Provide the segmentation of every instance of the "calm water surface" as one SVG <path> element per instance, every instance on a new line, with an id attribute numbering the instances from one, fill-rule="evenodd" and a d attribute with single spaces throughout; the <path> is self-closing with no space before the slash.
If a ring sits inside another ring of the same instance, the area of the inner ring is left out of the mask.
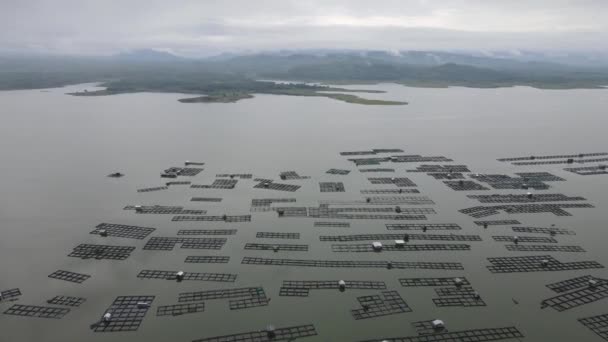
<path id="1" fill-rule="evenodd" d="M 296 197 L 298 206 L 317 206 L 320 199 L 361 200 L 360 189 L 382 188 L 364 179 L 375 174 L 362 174 L 338 152 L 376 148 L 403 148 L 407 154 L 443 155 L 480 173 L 549 171 L 569 181 L 556 183 L 548 192 L 587 197 L 596 209 L 572 209 L 572 217 L 557 217 L 550 214 L 498 215 L 489 219 L 518 218 L 524 225 L 547 227 L 553 224 L 577 231 L 574 237 L 557 236 L 561 244 L 583 246 L 588 253 L 551 253 L 561 261 L 595 260 L 607 266 L 606 238 L 608 193 L 608 178 L 601 176 L 584 177 L 564 172 L 560 166 L 515 167 L 495 160 L 502 157 L 608 151 L 607 125 L 608 93 L 604 90 L 573 90 L 551 91 L 520 87 L 504 89 L 418 89 L 389 84 L 359 87 L 386 90 L 387 94 L 364 94 L 372 98 L 410 101 L 408 106 L 361 106 L 320 98 L 260 95 L 234 104 L 180 104 L 178 94 L 136 94 L 88 98 L 63 95 L 86 86 L 80 85 L 60 89 L 0 92 L 0 290 L 19 287 L 24 295 L 15 303 L 41 305 L 56 295 L 83 296 L 87 301 L 60 320 L 0 315 L 0 341 L 181 341 L 260 329 L 271 323 L 278 327 L 313 323 L 320 335 L 304 341 L 354 341 L 372 338 L 415 335 L 411 322 L 436 318 L 444 319 L 450 331 L 515 325 L 526 336 L 525 341 L 595 341 L 600 339 L 575 319 L 607 312 L 605 300 L 563 312 L 540 308 L 540 300 L 554 295 L 543 285 L 584 274 L 608 277 L 608 270 L 563 272 L 492 274 L 486 269 L 486 257 L 544 254 L 505 251 L 503 243 L 492 241 L 491 235 L 513 235 L 508 227 L 480 228 L 457 210 L 478 204 L 423 173 L 404 173 L 416 164 L 382 165 L 396 168 L 395 176 L 407 176 L 417 183 L 422 194 L 433 198 L 438 214 L 430 217 L 432 223 L 459 223 L 463 228 L 460 234 L 480 234 L 484 242 L 471 242 L 471 252 L 332 253 L 328 242 L 319 242 L 318 235 L 370 233 L 388 233 L 384 221 L 354 220 L 350 229 L 313 227 L 313 218 L 278 218 L 272 213 L 254 213 L 252 222 L 243 224 L 170 222 L 171 215 L 138 215 L 121 209 L 127 204 L 172 205 L 206 209 L 211 214 L 248 214 L 251 198 Z M 278 297 L 282 280 L 333 280 L 338 279 L 386 281 L 388 289 L 399 291 L 414 312 L 358 321 L 353 320 L 349 310 L 359 307 L 356 296 L 377 294 L 373 291 L 312 291 L 308 298 Z M 174 236 L 179 228 L 238 228 L 222 250 L 141 251 L 145 241 L 102 237 L 88 233 L 101 222 L 157 227 L 154 236 Z M 312 179 L 288 182 L 303 185 L 295 194 L 253 188 L 252 180 L 240 180 L 235 190 L 209 190 L 175 187 L 161 192 L 137 193 L 136 188 L 163 185 L 158 173 L 168 167 L 182 165 L 185 160 L 205 161 L 205 171 L 192 179 L 193 183 L 210 184 L 218 173 L 251 173 L 262 178 L 277 178 L 280 171 L 294 170 Z M 180 292 L 261 285 L 272 299 L 269 306 L 231 312 L 225 300 L 207 301 L 205 312 L 175 317 L 155 317 L 156 306 L 175 304 Z M 464 263 L 465 272 L 419 270 L 333 269 L 240 265 L 242 256 L 297 259 L 435 261 L 456 261 Z M 397 278 L 467 276 L 488 305 L 480 308 L 437 308 L 432 304 L 433 288 L 403 288 Z M 118 295 L 157 295 L 154 305 L 137 333 L 93 333 L 89 328 Z M 177 270 L 239 274 L 236 284 L 224 283 L 137 279 L 136 274 L 143 269 Z M 309 252 L 243 251 L 246 242 L 269 242 L 254 238 L 258 231 L 300 232 L 302 239 L 277 242 L 310 244 Z M 66 257 L 75 245 L 82 243 L 130 245 L 138 248 L 126 261 L 86 260 Z M 59 268 L 93 275 L 81 285 L 47 278 Z M 186 255 L 230 255 L 229 264 L 183 264 Z M 346 193 L 319 193 L 318 181 L 344 181 Z M 221 203 L 190 202 L 191 196 L 222 197 Z M 329 167 L 354 170 L 347 177 L 324 174 Z M 104 176 L 115 170 L 127 175 L 115 180 Z M 13 303 L 0 303 L 2 312 Z M 506 190 L 487 193 L 514 193 Z"/>

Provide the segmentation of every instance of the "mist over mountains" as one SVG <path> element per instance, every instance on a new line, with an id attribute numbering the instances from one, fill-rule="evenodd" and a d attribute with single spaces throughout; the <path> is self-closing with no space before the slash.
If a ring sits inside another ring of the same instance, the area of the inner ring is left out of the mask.
<path id="1" fill-rule="evenodd" d="M 508 51 L 459 51 L 455 52 L 443 51 L 418 51 L 414 50 L 392 51 L 379 50 L 317 49 L 293 50 L 278 50 L 255 52 L 243 52 L 239 53 L 227 52 L 203 58 L 195 58 L 183 57 L 169 52 L 150 49 L 144 49 L 124 52 L 111 56 L 111 58 L 139 60 L 178 60 L 225 61 L 235 59 L 253 59 L 262 57 L 269 58 L 283 57 L 289 59 L 297 58 L 297 56 L 303 56 L 323 58 L 341 56 L 349 56 L 379 60 L 387 62 L 434 66 L 449 63 L 488 67 L 517 67 L 524 63 L 532 62 L 562 64 L 572 66 L 601 67 L 608 67 L 608 53 L 600 52 L 578 52 L 574 51 L 562 52 L 551 51 L 547 52 L 514 50 Z"/>
<path id="2" fill-rule="evenodd" d="M 491 87 L 526 85 L 541 88 L 596 88 L 608 85 L 608 66 L 599 53 L 579 54 L 564 54 L 532 52 L 482 52 L 408 51 L 336 50 L 283 50 L 244 54 L 227 53 L 205 58 L 188 58 L 175 55 L 167 51 L 147 50 L 129 51 L 110 56 L 89 57 L 69 56 L 0 56 L 0 89 L 19 89 L 42 88 L 85 82 L 127 82 L 137 86 L 151 81 L 193 84 L 201 84 L 268 79 L 342 84 L 392 82 L 415 86 L 434 87 L 454 86 Z"/>

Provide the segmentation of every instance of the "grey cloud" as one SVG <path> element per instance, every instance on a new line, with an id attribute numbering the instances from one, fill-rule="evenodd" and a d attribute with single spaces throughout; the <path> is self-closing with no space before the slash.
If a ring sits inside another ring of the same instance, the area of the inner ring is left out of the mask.
<path id="1" fill-rule="evenodd" d="M 293 48 L 411 49 L 497 49 L 608 50 L 608 0 L 529 0 L 525 1 L 479 0 L 326 0 L 258 0 L 197 1 L 193 0 L 170 1 L 150 0 L 5 0 L 0 2 L 0 49 L 16 51 L 28 51 L 79 54 L 109 54 L 126 49 L 151 48 L 164 49 L 190 55 L 204 55 L 227 51 Z"/>

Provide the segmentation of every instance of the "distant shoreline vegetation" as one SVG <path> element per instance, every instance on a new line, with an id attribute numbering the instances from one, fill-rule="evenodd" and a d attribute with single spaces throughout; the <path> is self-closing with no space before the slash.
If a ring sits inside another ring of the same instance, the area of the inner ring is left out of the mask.
<path id="1" fill-rule="evenodd" d="M 554 83 L 546 83 L 532 82 L 528 83 L 516 82 L 490 82 L 452 81 L 451 82 L 438 80 L 434 81 L 414 80 L 403 80 L 389 81 L 385 80 L 379 81 L 361 81 L 336 80 L 332 81 L 327 81 L 328 84 L 348 86 L 375 85 L 385 83 L 396 84 L 408 87 L 417 88 L 435 88 L 440 89 L 454 87 L 458 87 L 478 89 L 492 89 L 501 88 L 524 87 L 529 87 L 541 90 L 566 90 L 587 89 L 589 90 L 608 89 L 608 85 L 606 85 L 577 81 Z M 305 82 L 313 82 L 311 81 L 302 81 Z"/>
<path id="2" fill-rule="evenodd" d="M 367 105 L 407 105 L 407 102 L 369 99 L 350 94 L 343 94 L 344 92 L 357 93 L 384 93 L 384 91 L 372 90 L 355 90 L 318 85 L 308 85 L 304 83 L 279 83 L 268 81 L 258 81 L 240 82 L 233 84 L 229 82 L 222 84 L 210 85 L 199 91 L 187 86 L 178 80 L 169 85 L 164 83 L 162 87 L 142 82 L 124 84 L 123 81 L 108 82 L 98 86 L 107 88 L 102 90 L 74 92 L 67 94 L 75 96 L 103 96 L 132 93 L 149 92 L 176 93 L 195 94 L 200 96 L 178 99 L 182 103 L 233 103 L 245 99 L 253 98 L 255 94 L 285 95 L 290 96 L 325 97 L 349 103 Z"/>
<path id="3" fill-rule="evenodd" d="M 102 57 L 30 57 L 18 58 L 0 57 L 0 90 L 51 88 L 83 83 L 100 82 L 104 90 L 70 93 L 75 96 L 100 96 L 144 92 L 173 93 L 189 94 L 193 97 L 179 99 L 183 103 L 231 103 L 252 98 L 256 94 L 320 97 L 361 105 L 406 105 L 401 99 L 390 100 L 368 99 L 356 93 L 382 93 L 382 91 L 345 89 L 338 86 L 331 87 L 318 84 L 351 85 L 393 83 L 414 87 L 441 88 L 456 86 L 476 88 L 493 88 L 519 86 L 528 86 L 540 89 L 605 89 L 608 84 L 608 64 L 588 63 L 584 65 L 559 64 L 552 61 L 524 61 L 512 59 L 484 57 L 442 52 L 409 51 L 392 54 L 379 51 L 348 52 L 275 54 L 271 53 L 202 59 L 187 59 L 165 53 L 144 52 L 124 56 Z M 260 80 L 277 80 L 272 82 Z"/>

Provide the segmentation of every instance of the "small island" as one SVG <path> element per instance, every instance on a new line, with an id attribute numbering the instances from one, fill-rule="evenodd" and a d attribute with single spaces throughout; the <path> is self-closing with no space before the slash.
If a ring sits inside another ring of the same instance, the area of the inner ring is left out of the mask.
<path id="1" fill-rule="evenodd" d="M 235 92 L 233 93 L 228 93 L 216 95 L 206 96 L 201 96 L 190 98 L 186 98 L 177 100 L 182 103 L 233 103 L 243 99 L 253 98 L 255 96 L 245 93 Z"/>
<path id="2" fill-rule="evenodd" d="M 104 90 L 74 92 L 67 94 L 75 96 L 104 96 L 120 94 L 145 92 L 176 93 L 198 95 L 194 97 L 178 99 L 182 103 L 234 103 L 241 100 L 253 98 L 255 94 L 262 94 L 296 96 L 323 97 L 348 103 L 366 105 L 405 105 L 409 103 L 402 101 L 393 101 L 369 99 L 346 93 L 384 93 L 383 91 L 373 90 L 356 90 L 318 85 L 311 85 L 303 83 L 279 83 L 266 81 L 244 80 L 226 80 L 219 82 L 202 82 L 194 85 L 189 79 L 168 81 L 159 83 L 144 79 L 138 80 L 122 80 L 106 82 L 100 85 Z"/>

